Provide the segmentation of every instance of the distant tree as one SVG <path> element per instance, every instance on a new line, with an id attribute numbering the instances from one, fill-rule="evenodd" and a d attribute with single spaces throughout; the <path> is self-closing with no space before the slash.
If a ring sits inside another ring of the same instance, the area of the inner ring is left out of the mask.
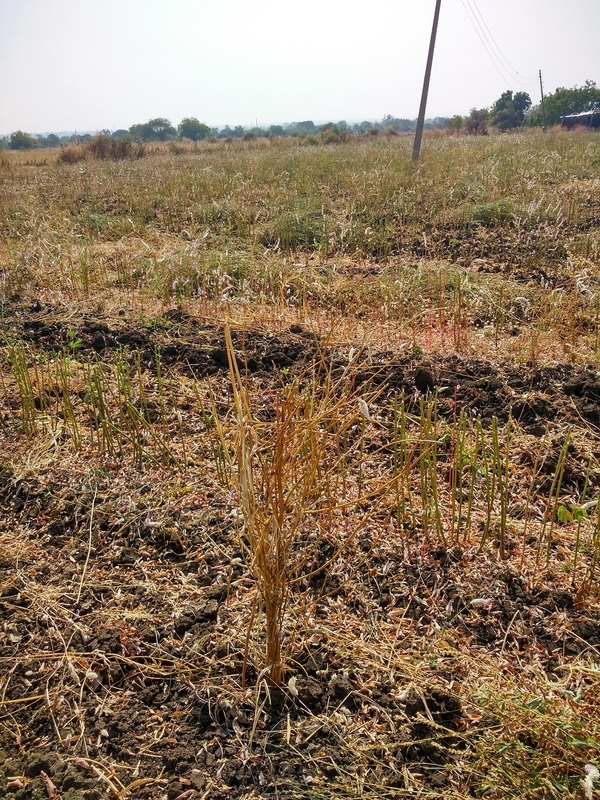
<path id="1" fill-rule="evenodd" d="M 326 144 L 335 144 L 342 141 L 342 135 L 346 138 L 348 134 L 345 130 L 343 133 L 339 126 L 332 122 L 330 122 L 320 126 L 320 133 L 322 141 Z"/>
<path id="2" fill-rule="evenodd" d="M 147 125 L 159 141 L 167 141 L 176 138 L 177 132 L 169 120 L 162 118 L 156 118 L 149 121 Z"/>
<path id="3" fill-rule="evenodd" d="M 486 108 L 480 109 L 472 108 L 469 115 L 464 122 L 464 126 L 467 133 L 474 135 L 487 135 L 488 132 L 487 125 L 489 117 L 489 110 Z"/>
<path id="4" fill-rule="evenodd" d="M 268 136 L 285 136 L 285 131 L 283 126 L 279 125 L 271 125 L 268 130 Z"/>
<path id="5" fill-rule="evenodd" d="M 256 127 L 251 128 L 249 132 L 256 138 L 267 138 L 268 134 L 267 130 L 258 126 L 254 126 Z"/>
<path id="6" fill-rule="evenodd" d="M 243 138 L 245 133 L 245 130 L 243 126 L 236 126 L 233 131 L 231 135 L 235 138 Z"/>
<path id="7" fill-rule="evenodd" d="M 512 90 L 506 90 L 491 108 L 490 115 L 490 121 L 492 125 L 503 131 L 509 130 L 523 125 L 525 121 L 525 115 L 532 103 L 529 94 L 525 92 L 519 92 L 513 95 Z"/>
<path id="8" fill-rule="evenodd" d="M 148 141 L 148 136 L 150 132 L 148 130 L 144 124 L 135 124 L 130 127 L 128 132 L 132 139 L 136 141 Z"/>
<path id="9" fill-rule="evenodd" d="M 157 118 L 150 120 L 147 124 L 159 141 L 167 141 L 176 138 L 177 132 L 175 128 L 172 125 L 170 121 L 164 118 Z"/>
<path id="10" fill-rule="evenodd" d="M 211 129 L 205 124 L 200 122 L 195 118 L 184 118 L 179 125 L 177 129 L 180 137 L 189 139 L 193 141 L 198 141 L 210 137 L 212 133 Z"/>
<path id="11" fill-rule="evenodd" d="M 307 134 L 313 134 L 317 132 L 317 128 L 312 120 L 307 120 L 296 123 L 296 126 L 298 130 Z"/>
<path id="12" fill-rule="evenodd" d="M 170 121 L 164 118 L 155 118 L 146 123 L 133 125 L 129 130 L 130 135 L 136 140 L 145 142 L 160 141 L 168 141 L 176 138 L 177 132 L 170 122 Z"/>
<path id="13" fill-rule="evenodd" d="M 387 130 L 391 128 L 397 133 L 414 131 L 416 127 L 416 120 L 412 120 L 404 118 L 396 118 L 390 115 L 385 115 L 382 120 L 381 127 Z"/>
<path id="14" fill-rule="evenodd" d="M 289 126 L 287 131 L 288 135 L 296 136 L 301 135 L 311 135 L 316 134 L 318 130 L 315 124 L 312 120 L 304 120 L 306 121 L 294 122 Z"/>
<path id="15" fill-rule="evenodd" d="M 37 145 L 40 147 L 46 147 L 50 148 L 60 146 L 61 142 L 60 138 L 55 134 L 52 133 L 45 137 L 41 136 L 36 137 Z"/>
<path id="16" fill-rule="evenodd" d="M 464 121 L 463 117 L 459 115 L 456 115 L 451 118 L 445 119 L 445 124 L 448 129 L 454 132 L 458 131 L 463 127 Z"/>
<path id="17" fill-rule="evenodd" d="M 128 130 L 123 129 L 119 129 L 114 131 L 111 135 L 112 138 L 116 139 L 128 137 L 130 134 Z"/>
<path id="18" fill-rule="evenodd" d="M 516 93 L 513 98 L 513 104 L 516 112 L 522 116 L 524 121 L 526 115 L 530 110 L 532 105 L 532 101 L 530 95 L 526 92 L 521 91 Z"/>
<path id="19" fill-rule="evenodd" d="M 552 93 L 545 97 L 545 108 L 546 120 L 548 125 L 560 124 L 561 117 L 571 114 L 575 114 L 600 108 L 600 89 L 594 81 L 587 80 L 582 87 L 564 88 L 558 88 Z M 530 124 L 540 127 L 543 123 L 541 107 L 537 106 L 530 118 Z"/>
<path id="20" fill-rule="evenodd" d="M 10 135 L 9 142 L 9 148 L 14 150 L 31 149 L 37 147 L 38 145 L 35 139 L 30 135 L 22 131 L 15 131 Z"/>

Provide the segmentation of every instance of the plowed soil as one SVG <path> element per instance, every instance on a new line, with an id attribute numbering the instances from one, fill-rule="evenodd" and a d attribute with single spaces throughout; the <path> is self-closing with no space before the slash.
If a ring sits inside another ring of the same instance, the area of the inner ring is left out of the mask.
<path id="1" fill-rule="evenodd" d="M 477 752 L 478 742 L 495 735 L 499 720 L 467 681 L 468 663 L 476 660 L 493 685 L 493 674 L 539 671 L 550 686 L 574 659 L 587 655 L 596 665 L 600 647 L 600 619 L 591 602 L 583 606 L 563 575 L 551 571 L 535 586 L 520 575 L 515 561 L 470 545 L 442 547 L 433 540 L 401 540 L 366 529 L 358 538 L 350 559 L 351 584 L 330 573 L 314 579 L 315 607 L 297 612 L 290 656 L 293 678 L 281 689 L 269 685 L 248 654 L 247 628 L 255 594 L 241 559 L 230 499 L 200 464 L 186 477 L 166 484 L 158 471 L 107 462 L 102 469 L 87 465 L 18 473 L 6 463 L 0 469 L 0 660 L 1 666 L 0 795 L 15 800 L 129 798 L 200 799 L 274 797 L 449 797 L 482 795 L 482 774 L 465 772 L 464 761 Z M 356 383 L 379 388 L 380 395 L 401 394 L 416 407 L 420 398 L 438 393 L 440 412 L 450 418 L 463 408 L 483 421 L 515 419 L 525 434 L 540 438 L 549 427 L 595 430 L 600 423 L 600 375 L 592 369 L 566 364 L 538 366 L 456 355 L 441 356 L 364 351 L 356 355 Z M 128 315 L 85 314 L 79 318 L 60 309 L 14 300 L 4 311 L 0 324 L 3 334 L 50 353 L 72 349 L 74 358 L 106 359 L 120 348 L 139 353 L 145 369 L 155 369 L 157 353 L 164 367 L 194 378 L 228 376 L 224 329 L 175 309 L 163 313 L 161 325 L 138 327 Z M 348 364 L 348 348 L 335 346 L 297 325 L 286 331 L 234 331 L 239 368 L 264 386 L 280 385 L 282 373 L 298 373 L 313 363 L 335 374 Z M 586 467 L 576 449 L 568 462 L 570 484 L 582 488 Z M 544 747 L 536 731 L 523 731 L 520 746 L 533 752 Z"/>

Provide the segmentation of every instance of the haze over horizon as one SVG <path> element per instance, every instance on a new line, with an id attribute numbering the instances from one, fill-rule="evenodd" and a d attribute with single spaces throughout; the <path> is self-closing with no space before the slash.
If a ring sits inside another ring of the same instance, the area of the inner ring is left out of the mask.
<path id="1" fill-rule="evenodd" d="M 386 114 L 414 119 L 417 115 L 435 1 L 372 0 L 367 8 L 356 0 L 304 0 L 303 4 L 283 6 L 274 0 L 221 0 L 219 5 L 200 0 L 107 0 L 102 4 L 72 0 L 22 0 L 18 3 L 0 0 L 0 133 L 20 130 L 32 133 L 125 128 L 161 116 L 177 125 L 183 117 L 193 116 L 212 127 L 268 125 L 297 121 L 379 120 Z M 472 107 L 488 107 L 507 89 L 528 92 L 535 105 L 539 100 L 538 69 L 542 69 L 546 93 L 600 79 L 597 43 L 600 26 L 599 0 L 572 0 L 568 7 L 562 0 L 531 0 L 525 8 L 521 0 L 443 0 L 427 113 L 428 118 L 467 114 Z"/>

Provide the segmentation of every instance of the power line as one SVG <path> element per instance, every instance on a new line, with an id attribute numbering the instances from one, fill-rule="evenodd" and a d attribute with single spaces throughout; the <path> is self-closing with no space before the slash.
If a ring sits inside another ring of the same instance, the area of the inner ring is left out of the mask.
<path id="1" fill-rule="evenodd" d="M 512 89 L 515 83 L 520 83 L 521 85 L 528 86 L 532 84 L 534 79 L 530 81 L 526 80 L 514 69 L 503 55 L 483 17 L 476 4 L 476 0 L 461 0 L 462 4 L 477 35 L 494 66 L 504 81 L 508 83 Z M 473 3 L 482 22 L 480 22 L 474 9 L 472 3 Z"/>
<path id="2" fill-rule="evenodd" d="M 473 6 L 485 29 L 489 35 L 489 39 L 493 44 L 495 51 L 499 56 L 501 60 L 508 69 L 508 71 L 514 75 L 516 79 L 526 85 L 529 85 L 535 81 L 537 76 L 523 76 L 515 69 L 504 55 L 501 49 L 489 28 L 477 4 L 477 0 L 467 0 L 468 4 Z"/>
<path id="3" fill-rule="evenodd" d="M 509 84 L 516 82 L 523 83 L 516 72 L 502 54 L 487 26 L 480 12 L 481 22 L 479 20 L 476 12 L 471 0 L 466 0 L 467 6 L 463 1 L 463 5 L 468 12 L 471 21 L 488 54 L 496 67 L 501 73 L 505 79 L 508 77 Z"/>
<path id="4" fill-rule="evenodd" d="M 501 64 L 494 55 L 487 43 L 486 40 L 480 31 L 480 26 L 478 26 L 473 12 L 470 7 L 466 5 L 465 0 L 461 0 L 463 6 L 471 22 L 476 33 L 494 66 L 504 81 L 507 81 L 510 86 L 512 86 L 513 81 L 510 75 L 503 69 Z"/>

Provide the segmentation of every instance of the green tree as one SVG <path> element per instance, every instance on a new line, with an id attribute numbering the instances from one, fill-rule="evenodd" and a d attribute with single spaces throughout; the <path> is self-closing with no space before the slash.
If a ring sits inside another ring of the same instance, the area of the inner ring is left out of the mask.
<path id="1" fill-rule="evenodd" d="M 490 114 L 490 120 L 491 124 L 503 131 L 509 130 L 523 125 L 525 121 L 525 115 L 531 106 L 531 99 L 528 93 L 524 92 L 519 92 L 513 95 L 512 90 L 506 90 L 495 103 L 492 108 Z"/>
<path id="2" fill-rule="evenodd" d="M 469 115 L 464 121 L 464 125 L 466 132 L 472 135 L 487 135 L 488 131 L 487 125 L 489 118 L 489 110 L 485 108 L 480 109 L 472 108 Z"/>
<path id="3" fill-rule="evenodd" d="M 37 136 L 36 138 L 37 146 L 42 147 L 46 147 L 51 148 L 60 146 L 61 142 L 60 138 L 56 134 L 52 133 L 45 137 L 43 136 Z"/>
<path id="4" fill-rule="evenodd" d="M 170 121 L 164 118 L 156 118 L 151 120 L 147 124 L 148 128 L 152 131 L 155 137 L 160 141 L 166 141 L 175 139 L 177 135 L 177 131 L 172 125 Z"/>
<path id="5" fill-rule="evenodd" d="M 530 95 L 526 92 L 521 91 L 515 94 L 513 98 L 513 104 L 515 111 L 519 114 L 523 116 L 523 121 L 525 118 L 525 116 L 530 109 L 532 105 L 532 101 Z"/>
<path id="6" fill-rule="evenodd" d="M 319 131 L 312 120 L 304 120 L 306 121 L 294 122 L 288 126 L 287 133 L 292 136 L 305 135 L 314 135 Z"/>
<path id="7" fill-rule="evenodd" d="M 164 118 L 156 118 L 149 121 L 147 124 L 159 141 L 167 141 L 176 138 L 177 133 L 170 121 Z"/>
<path id="8" fill-rule="evenodd" d="M 177 132 L 170 122 L 170 121 L 164 118 L 155 118 L 143 124 L 135 124 L 128 130 L 133 139 L 144 142 L 161 141 L 168 141 L 176 138 Z"/>
<path id="9" fill-rule="evenodd" d="M 381 127 L 386 130 L 393 129 L 396 133 L 414 131 L 416 127 L 416 120 L 412 120 L 405 118 L 396 118 L 389 114 L 384 116 L 381 123 Z"/>
<path id="10" fill-rule="evenodd" d="M 546 121 L 548 125 L 560 124 L 562 117 L 570 114 L 574 114 L 592 110 L 600 107 L 600 90 L 594 81 L 587 80 L 582 87 L 564 88 L 558 88 L 552 93 L 545 97 L 545 107 Z M 532 125 L 541 126 L 543 122 L 541 106 L 537 106 L 531 116 L 530 121 Z"/>
<path id="11" fill-rule="evenodd" d="M 195 118 L 184 118 L 178 126 L 178 132 L 180 137 L 189 139 L 193 141 L 199 141 L 211 136 L 211 129 L 206 124 L 199 122 L 199 120 Z"/>
<path id="12" fill-rule="evenodd" d="M 249 132 L 253 135 L 254 138 L 265 138 L 268 136 L 268 132 L 263 128 L 256 126 L 251 128 Z"/>
<path id="13" fill-rule="evenodd" d="M 31 149 L 38 146 L 36 140 L 28 134 L 22 131 L 14 131 L 9 138 L 9 148 L 15 150 Z"/>
<path id="14" fill-rule="evenodd" d="M 334 144 L 342 141 L 342 132 L 339 127 L 339 126 L 332 122 L 328 122 L 320 127 L 320 133 L 322 141 L 326 144 Z M 347 133 L 345 131 L 343 136 L 347 137 Z"/>
<path id="15" fill-rule="evenodd" d="M 450 130 L 454 132 L 461 131 L 459 130 L 463 127 L 464 121 L 463 117 L 459 115 L 456 115 L 451 118 L 445 119 L 445 126 Z"/>

